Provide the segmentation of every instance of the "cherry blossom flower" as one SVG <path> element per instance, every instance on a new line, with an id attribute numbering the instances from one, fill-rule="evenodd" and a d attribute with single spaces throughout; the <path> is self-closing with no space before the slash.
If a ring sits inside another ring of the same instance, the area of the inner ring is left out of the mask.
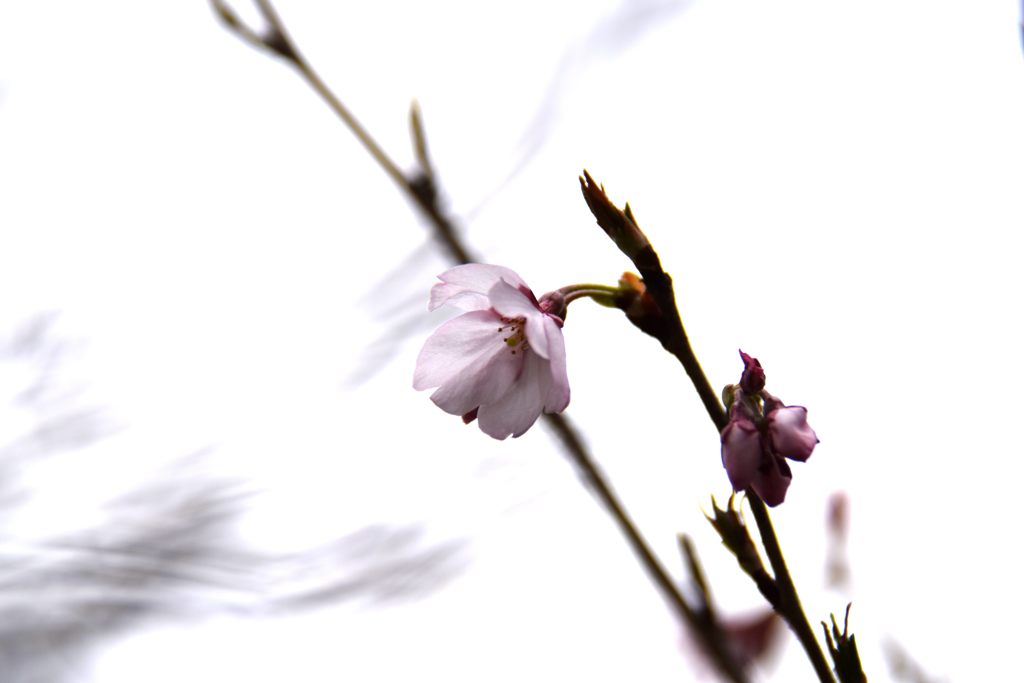
<path id="1" fill-rule="evenodd" d="M 440 275 L 430 294 L 430 311 L 447 304 L 462 309 L 464 313 L 446 322 L 428 338 L 418 357 L 413 385 L 418 390 L 437 387 L 430 398 L 447 413 L 462 416 L 466 423 L 476 419 L 482 431 L 496 439 L 520 436 L 532 426 L 542 412 L 557 413 L 565 409 L 570 399 L 562 326 L 566 299 L 559 291 L 544 295 L 539 301 L 521 278 L 510 269 L 495 265 L 465 264 L 451 269 Z"/>
<path id="2" fill-rule="evenodd" d="M 769 506 L 775 506 L 783 502 L 792 477 L 791 469 L 786 460 L 807 461 L 819 440 L 807 422 L 807 409 L 801 406 L 785 406 L 781 400 L 764 390 L 764 372 L 759 362 L 740 351 L 745 367 L 740 386 L 730 386 L 725 394 L 730 397 L 729 420 L 721 435 L 723 463 L 734 489 L 738 491 L 751 487 Z"/>

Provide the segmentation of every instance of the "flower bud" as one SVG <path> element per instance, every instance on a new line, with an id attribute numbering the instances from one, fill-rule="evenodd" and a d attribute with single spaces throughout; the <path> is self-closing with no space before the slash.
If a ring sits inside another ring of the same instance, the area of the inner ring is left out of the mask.
<path id="1" fill-rule="evenodd" d="M 556 290 L 542 295 L 539 300 L 538 305 L 541 311 L 564 322 L 567 310 L 566 296 L 561 292 Z"/>
<path id="2" fill-rule="evenodd" d="M 765 373 L 759 361 L 740 350 L 739 352 L 744 365 L 744 369 L 741 377 L 740 384 L 741 388 L 748 394 L 752 396 L 756 395 L 764 389 L 766 378 Z"/>

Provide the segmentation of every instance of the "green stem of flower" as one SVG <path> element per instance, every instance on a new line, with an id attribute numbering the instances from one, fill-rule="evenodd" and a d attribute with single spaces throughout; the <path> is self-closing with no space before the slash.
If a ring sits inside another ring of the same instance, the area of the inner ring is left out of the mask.
<path id="1" fill-rule="evenodd" d="M 590 298 L 599 304 L 604 306 L 615 307 L 615 298 L 624 293 L 621 288 L 604 285 L 587 283 L 567 286 L 558 290 L 565 298 L 566 305 L 577 299 L 584 298 Z"/>

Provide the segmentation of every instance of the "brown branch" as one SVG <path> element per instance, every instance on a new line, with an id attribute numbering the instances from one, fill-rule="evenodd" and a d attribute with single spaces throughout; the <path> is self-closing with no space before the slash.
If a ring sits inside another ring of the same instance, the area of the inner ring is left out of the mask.
<path id="1" fill-rule="evenodd" d="M 643 279 L 644 285 L 657 307 L 659 314 L 656 336 L 665 348 L 679 360 L 690 378 L 707 412 L 719 431 L 723 430 L 728 419 L 717 394 L 711 386 L 693 351 L 678 311 L 672 279 L 662 268 L 659 257 L 637 224 L 628 203 L 622 211 L 613 205 L 601 185 L 600 187 L 585 170 L 580 182 L 584 198 L 600 226 L 633 263 Z"/>
<path id="2" fill-rule="evenodd" d="M 643 296 L 649 296 L 656 308 L 634 316 L 627 310 L 627 316 L 640 329 L 658 338 L 664 348 L 678 358 L 687 373 L 710 418 L 720 433 L 729 422 L 726 412 L 700 365 L 690 343 L 678 311 L 671 277 L 662 268 L 659 257 L 636 221 L 628 204 L 622 210 L 615 206 L 601 188 L 585 170 L 580 180 L 583 195 L 598 224 L 633 263 L 643 278 Z M 789 624 L 803 647 L 822 683 L 834 683 L 834 678 L 802 607 L 764 503 L 751 488 L 746 493 L 755 517 L 760 535 L 773 570 L 779 599 L 772 600 L 773 593 L 756 572 L 750 574 L 758 583 L 758 587 L 775 609 Z"/>
<path id="3" fill-rule="evenodd" d="M 825 683 L 830 683 L 834 681 L 831 669 L 808 621 L 773 527 L 766 505 L 752 489 L 747 489 L 747 499 L 755 518 L 763 545 L 772 567 L 776 585 L 779 590 L 781 609 L 775 608 L 789 623 L 821 681 Z"/>
<path id="4" fill-rule="evenodd" d="M 300 53 L 268 0 L 254 0 L 268 28 L 263 33 L 246 26 L 222 0 L 209 0 L 226 27 L 251 45 L 270 52 L 290 63 L 363 145 L 371 156 L 430 222 L 436 235 L 454 263 L 480 262 L 461 241 L 455 225 L 438 204 L 433 171 L 427 162 L 425 139 L 418 111 L 414 106 L 411 116 L 414 149 L 422 167 L 419 175 L 410 177 L 403 173 L 347 108 L 332 92 Z M 682 621 L 693 629 L 724 676 L 735 683 L 744 683 L 748 678 L 730 653 L 721 632 L 716 625 L 698 617 L 639 531 L 584 445 L 577 429 L 566 415 L 546 414 L 543 418 L 558 436 L 565 451 L 616 522 L 650 578 Z"/>

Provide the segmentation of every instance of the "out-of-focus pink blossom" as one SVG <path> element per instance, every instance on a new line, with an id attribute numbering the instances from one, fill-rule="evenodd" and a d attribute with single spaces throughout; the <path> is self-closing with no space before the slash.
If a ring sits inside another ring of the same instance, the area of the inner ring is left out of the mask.
<path id="1" fill-rule="evenodd" d="M 763 390 L 765 373 L 757 360 L 740 351 L 745 367 L 739 388 L 733 385 L 727 393 L 731 398 L 728 423 L 722 432 L 722 460 L 734 490 L 739 491 L 750 487 L 771 507 L 783 502 L 792 477 L 792 472 L 786 460 L 807 461 L 818 442 L 816 435 L 807 423 L 807 409 L 801 406 L 785 406 L 782 401 Z"/>
<path id="2" fill-rule="evenodd" d="M 481 430 L 497 439 L 519 436 L 527 431 L 543 412 L 556 413 L 565 409 L 570 398 L 563 335 L 564 298 L 558 292 L 543 296 L 539 301 L 518 275 L 505 267 L 468 263 L 445 271 L 431 290 L 429 309 L 451 305 L 467 311 L 442 325 L 426 342 L 418 357 L 413 384 L 417 390 L 438 387 L 430 398 L 446 412 L 462 416 L 467 422 L 477 419 Z"/>
<path id="3" fill-rule="evenodd" d="M 749 615 L 723 616 L 718 621 L 727 650 L 742 670 L 752 674 L 771 663 L 778 651 L 782 634 L 785 630 L 785 623 L 772 609 L 768 608 Z M 684 650 L 693 657 L 698 668 L 697 677 L 702 680 L 707 679 L 719 680 L 718 672 L 703 643 L 688 630 L 684 634 L 682 644 Z"/>
<path id="4" fill-rule="evenodd" d="M 829 496 L 826 517 L 826 529 L 828 533 L 829 545 L 826 564 L 826 585 L 831 588 L 840 588 L 847 587 L 851 579 L 851 571 L 846 550 L 846 543 L 849 531 L 850 517 L 850 501 L 848 496 L 843 490 Z"/>
<path id="5" fill-rule="evenodd" d="M 722 627 L 731 650 L 743 668 L 749 671 L 754 664 L 762 663 L 772 654 L 782 632 L 784 624 L 779 616 L 771 609 L 766 609 L 747 617 L 734 617 L 724 620 Z"/>

